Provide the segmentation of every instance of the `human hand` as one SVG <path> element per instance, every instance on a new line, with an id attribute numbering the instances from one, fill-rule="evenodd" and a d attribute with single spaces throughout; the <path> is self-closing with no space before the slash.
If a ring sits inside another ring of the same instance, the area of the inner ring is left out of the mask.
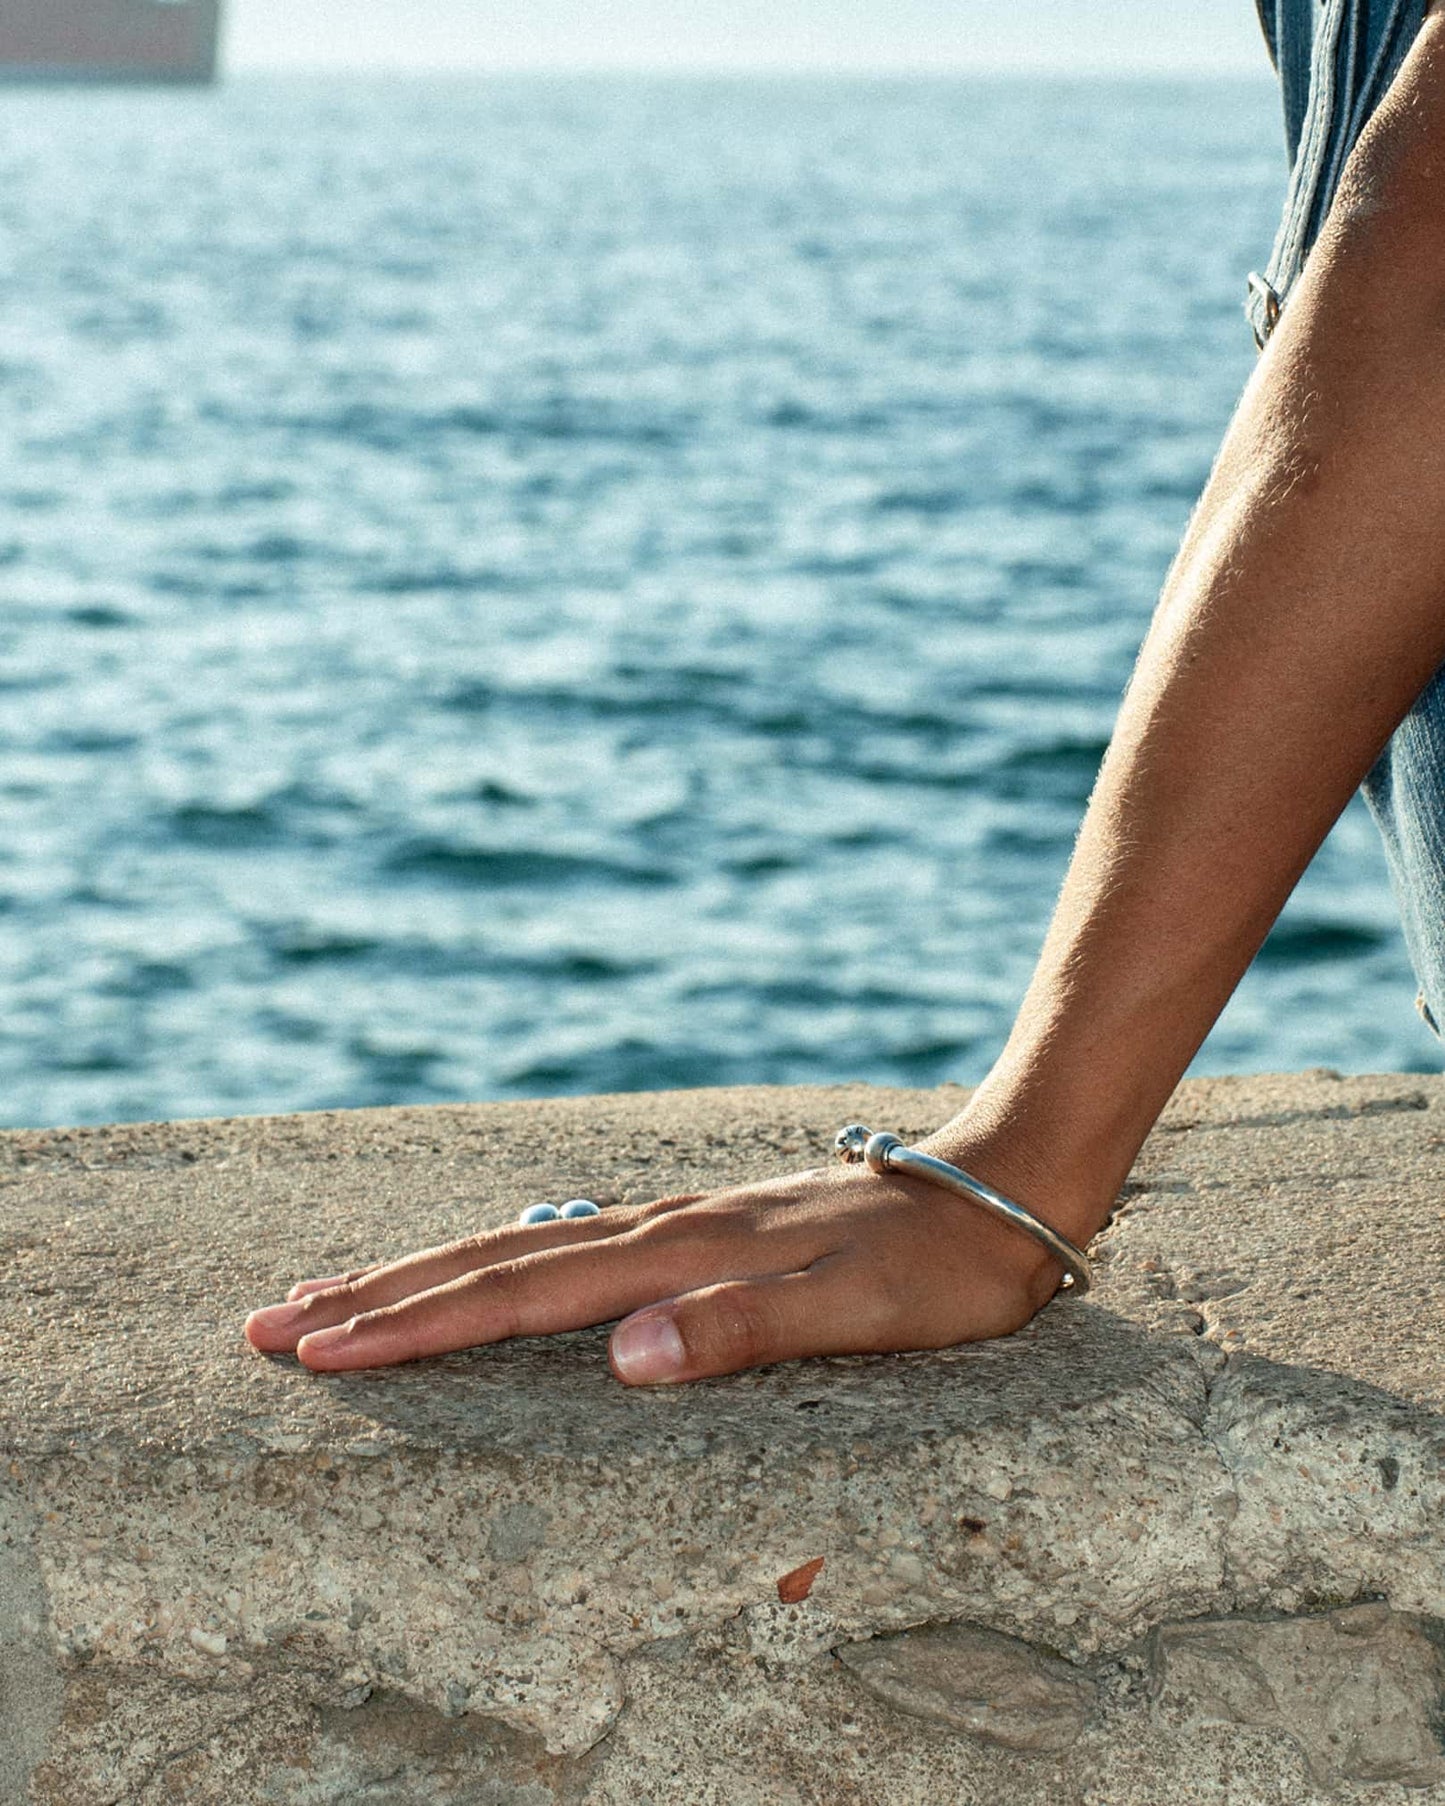
<path id="1" fill-rule="evenodd" d="M 931 1184 L 857 1167 L 818 1169 L 703 1195 L 665 1198 L 643 1206 L 609 1208 L 597 1217 L 501 1228 L 330 1279 L 303 1281 L 291 1289 L 287 1303 L 252 1313 L 244 1330 L 261 1352 L 293 1352 L 317 1372 L 374 1368 L 524 1335 L 543 1335 L 621 1319 L 609 1342 L 613 1374 L 630 1385 L 684 1381 L 811 1355 L 916 1350 L 1002 1336 L 1020 1328 L 1050 1299 L 1062 1278 L 1060 1266 L 1029 1237 Z M 978 1161 L 970 1169 L 1002 1186 L 998 1166 Z"/>

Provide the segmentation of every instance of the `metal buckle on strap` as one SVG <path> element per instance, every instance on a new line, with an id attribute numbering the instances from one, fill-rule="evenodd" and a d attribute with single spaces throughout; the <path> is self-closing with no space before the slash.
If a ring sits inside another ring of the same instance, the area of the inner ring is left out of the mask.
<path id="1" fill-rule="evenodd" d="M 1248 298 L 1245 310 L 1250 319 L 1257 347 L 1262 350 L 1279 319 L 1282 308 L 1280 297 L 1268 280 L 1257 272 L 1250 271 L 1247 278 Z M 1263 321 L 1262 331 L 1255 304 L 1260 302 Z"/>

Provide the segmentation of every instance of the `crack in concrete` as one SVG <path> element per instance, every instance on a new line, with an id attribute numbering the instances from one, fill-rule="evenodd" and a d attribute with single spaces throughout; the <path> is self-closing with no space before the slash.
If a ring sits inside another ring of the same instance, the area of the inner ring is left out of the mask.
<path id="1" fill-rule="evenodd" d="M 44 1759 L 64 1710 L 64 1689 L 49 1636 L 49 1599 L 35 1550 L 36 1533 L 33 1512 L 6 1491 L 0 1491 L 0 1799 L 27 1799 L 32 1774 Z"/>
<path id="2" fill-rule="evenodd" d="M 1228 1116 L 1215 1121 L 1201 1120 L 1188 1124 L 1170 1125 L 1178 1129 L 1188 1128 L 1195 1132 L 1236 1131 L 1242 1129 L 1273 1129 L 1311 1122 L 1367 1120 L 1375 1117 L 1430 1110 L 1430 1102 L 1424 1093 L 1417 1091 L 1398 1096 L 1364 1100 L 1358 1104 L 1341 1104 L 1312 1109 L 1289 1109 L 1249 1116 Z"/>
<path id="3" fill-rule="evenodd" d="M 175 1749 L 163 1751 L 143 1771 L 136 1782 L 127 1790 L 133 1799 L 142 1800 L 164 1773 L 178 1762 L 212 1744 L 229 1730 L 249 1722 L 257 1717 L 259 1708 L 253 1705 L 208 1727 L 204 1734 Z"/>
<path id="4" fill-rule="evenodd" d="M 1230 1354 L 1206 1339 L 1202 1333 L 1193 1341 L 1190 1350 L 1203 1382 L 1203 1407 L 1199 1428 L 1204 1439 L 1214 1451 L 1233 1506 L 1218 1513 L 1211 1512 L 1211 1524 L 1217 1524 L 1219 1569 L 1223 1599 L 1231 1607 L 1235 1598 L 1234 1564 L 1232 1555 L 1233 1525 L 1238 1516 L 1239 1500 L 1236 1469 L 1228 1445 L 1225 1426 L 1221 1421 L 1220 1390 L 1232 1371 Z"/>

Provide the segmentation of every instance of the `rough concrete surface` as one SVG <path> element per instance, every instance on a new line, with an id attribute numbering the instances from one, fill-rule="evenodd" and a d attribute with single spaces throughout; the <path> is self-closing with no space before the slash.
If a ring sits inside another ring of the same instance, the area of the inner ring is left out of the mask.
<path id="1" fill-rule="evenodd" d="M 1440 1648 L 1445 1611 L 1445 1079 L 1311 1075 L 1185 1083 L 1145 1149 L 1098 1251 L 1099 1285 L 1003 1342 L 925 1355 L 820 1360 L 674 1390 L 628 1392 L 606 1373 L 603 1330 L 472 1351 L 380 1374 L 319 1377 L 247 1349 L 240 1321 L 295 1280 L 501 1224 L 540 1196 L 634 1200 L 817 1164 L 839 1122 L 860 1118 L 916 1136 L 956 1111 L 963 1093 L 748 1089 L 0 1135 L 0 1800 L 69 1806 L 147 1802 L 430 1802 L 1027 1803 L 1416 1801 L 1445 1806 Z M 776 1581 L 818 1556 L 825 1562 L 806 1600 L 782 1603 Z"/>

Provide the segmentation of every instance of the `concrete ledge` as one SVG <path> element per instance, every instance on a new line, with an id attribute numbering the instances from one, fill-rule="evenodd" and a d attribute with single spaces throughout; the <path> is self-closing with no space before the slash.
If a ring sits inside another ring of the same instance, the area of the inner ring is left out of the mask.
<path id="1" fill-rule="evenodd" d="M 73 1806 L 129 1801 L 246 1802 L 933 1802 L 1445 1800 L 1445 1354 L 1445 1080 L 1310 1075 L 1185 1084 L 1144 1152 L 1101 1250 L 1101 1285 L 1005 1342 L 927 1355 L 813 1362 L 674 1391 L 628 1393 L 606 1374 L 602 1330 L 444 1358 L 384 1375 L 317 1377 L 244 1347 L 240 1319 L 299 1275 L 403 1251 L 508 1218 L 540 1194 L 639 1199 L 820 1161 L 836 1124 L 855 1116 L 917 1135 L 959 1107 L 961 1093 L 755 1089 L 0 1136 L 0 1341 L 7 1354 L 0 1468 L 0 1799 Z"/>

